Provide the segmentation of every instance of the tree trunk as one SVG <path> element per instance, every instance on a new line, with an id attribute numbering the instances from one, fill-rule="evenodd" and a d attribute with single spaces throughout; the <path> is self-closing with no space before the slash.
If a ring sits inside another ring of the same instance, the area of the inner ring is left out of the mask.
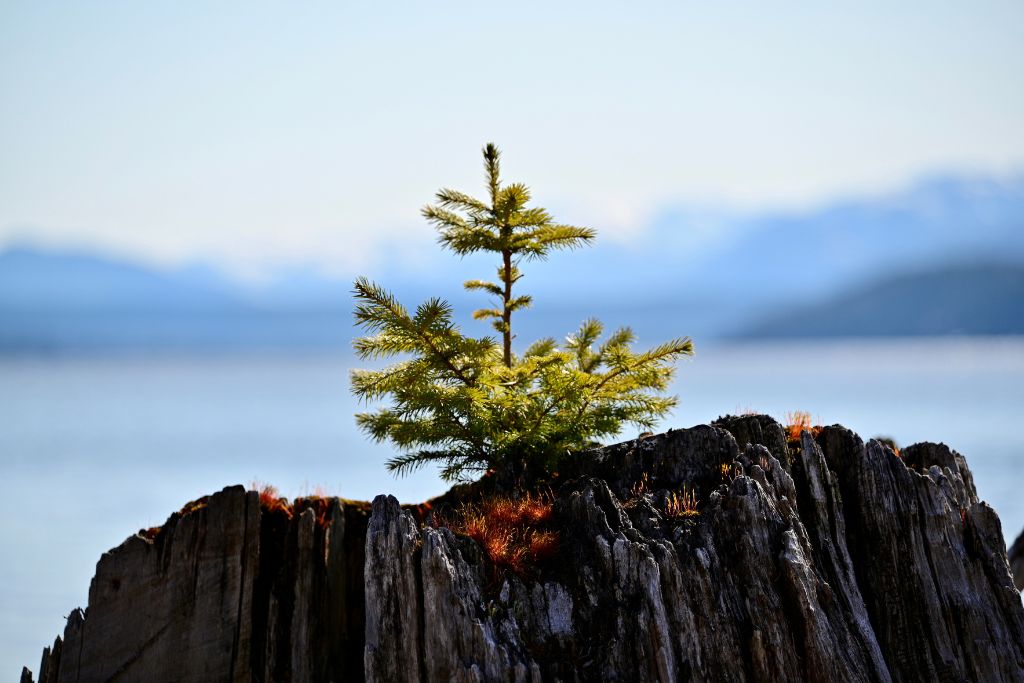
<path id="1" fill-rule="evenodd" d="M 512 339 L 511 330 L 511 316 L 512 312 L 510 307 L 512 287 L 512 274 L 511 251 L 505 249 L 502 253 L 503 257 L 504 273 L 503 320 L 504 325 L 503 336 L 503 360 L 506 367 L 512 367 L 511 354 L 511 343 Z"/>

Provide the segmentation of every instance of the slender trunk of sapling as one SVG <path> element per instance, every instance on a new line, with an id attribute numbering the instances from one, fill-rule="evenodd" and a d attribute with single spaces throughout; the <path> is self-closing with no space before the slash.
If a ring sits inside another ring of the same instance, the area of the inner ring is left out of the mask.
<path id="1" fill-rule="evenodd" d="M 512 267 L 510 250 L 503 250 L 504 280 L 503 311 L 503 356 L 504 364 L 508 367 L 512 367 L 511 352 L 511 316 L 512 312 L 510 307 L 512 286 L 512 279 L 511 275 Z"/>

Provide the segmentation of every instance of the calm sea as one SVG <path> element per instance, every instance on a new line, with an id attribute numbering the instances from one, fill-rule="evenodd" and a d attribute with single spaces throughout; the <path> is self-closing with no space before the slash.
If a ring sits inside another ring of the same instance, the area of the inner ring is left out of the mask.
<path id="1" fill-rule="evenodd" d="M 90 578 L 99 555 L 140 528 L 159 525 L 184 502 L 234 483 L 272 482 L 289 498 L 321 488 L 331 494 L 367 499 L 387 491 L 406 501 L 420 501 L 446 489 L 430 470 L 397 481 L 381 467 L 388 450 L 367 442 L 354 428 L 352 414 L 359 408 L 346 389 L 351 358 L 345 355 L 183 357 L 0 357 L 0 472 L 4 487 L 0 502 L 0 542 L 5 560 L 0 565 L 0 679 L 14 680 L 23 664 L 37 671 L 41 648 L 63 631 L 64 617 L 74 606 L 85 606 Z M 929 339 L 698 347 L 698 357 L 681 365 L 675 389 L 681 405 L 664 427 L 688 427 L 730 412 L 754 410 L 783 418 L 788 411 L 806 410 L 821 423 L 842 423 L 866 437 L 891 436 L 902 446 L 922 440 L 943 441 L 968 456 L 980 494 L 999 511 L 1010 542 L 1024 525 L 1024 501 L 1019 488 L 1024 441 L 1024 339 Z"/>

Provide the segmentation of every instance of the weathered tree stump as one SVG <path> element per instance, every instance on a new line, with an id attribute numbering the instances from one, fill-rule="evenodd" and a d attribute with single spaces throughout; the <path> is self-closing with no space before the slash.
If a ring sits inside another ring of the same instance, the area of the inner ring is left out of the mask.
<path id="1" fill-rule="evenodd" d="M 134 536 L 100 559 L 86 611 L 73 611 L 63 637 L 44 652 L 38 681 L 558 681 L 597 680 L 1024 681 L 1024 608 L 1012 578 L 998 518 L 988 505 L 979 501 L 965 459 L 943 445 L 921 444 L 895 452 L 835 425 L 788 445 L 783 429 L 769 418 L 754 415 L 645 438 L 578 455 L 566 468 L 553 495 L 553 523 L 560 539 L 557 557 L 522 574 L 496 570 L 478 544 L 403 507 L 393 497 L 379 496 L 370 509 L 335 499 L 286 511 L 261 507 L 258 495 L 235 486 L 172 518 L 157 534 Z M 698 494 L 698 510 L 681 514 L 667 502 L 684 489 Z"/>

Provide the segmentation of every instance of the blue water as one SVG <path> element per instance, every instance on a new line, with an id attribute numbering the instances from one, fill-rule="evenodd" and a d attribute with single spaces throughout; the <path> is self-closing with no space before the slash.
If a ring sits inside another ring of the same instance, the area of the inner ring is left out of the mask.
<path id="1" fill-rule="evenodd" d="M 98 556 L 140 528 L 158 525 L 184 502 L 227 485 L 258 480 L 274 483 L 290 498 L 320 488 L 331 494 L 367 499 L 387 491 L 406 501 L 420 501 L 447 488 L 428 470 L 398 481 L 382 469 L 388 449 L 367 442 L 354 428 L 352 414 L 359 408 L 347 391 L 347 374 L 352 362 L 348 355 L 265 356 L 0 358 L 0 542 L 5 559 L 0 565 L 0 680 L 14 680 L 23 664 L 37 671 L 41 649 L 63 630 L 65 614 L 84 603 Z M 980 493 L 1001 515 L 1008 540 L 1024 528 L 1024 502 L 1018 488 L 1024 445 L 1021 429 L 1024 410 L 1024 339 L 945 339 L 699 347 L 696 359 L 682 363 L 674 391 L 682 397 L 679 409 L 663 426 L 686 427 L 732 412 L 754 410 L 781 417 L 792 410 L 807 410 L 821 423 L 841 422 L 866 437 L 888 435 L 902 445 L 921 440 L 944 441 L 967 456 Z"/>

